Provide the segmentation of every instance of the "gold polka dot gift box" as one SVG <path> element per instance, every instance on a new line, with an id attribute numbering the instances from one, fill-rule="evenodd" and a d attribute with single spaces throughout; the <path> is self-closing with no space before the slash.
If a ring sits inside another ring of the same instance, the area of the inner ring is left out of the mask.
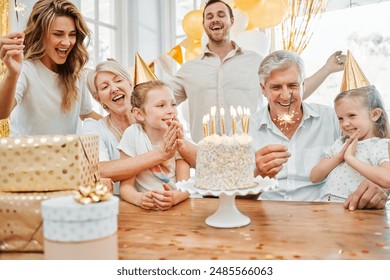
<path id="1" fill-rule="evenodd" d="M 53 191 L 51 192 L 19 192 L 15 193 L 9 192 L 0 192 L 0 251 L 13 252 L 20 252 L 24 251 L 35 252 L 43 252 L 43 232 L 41 212 L 41 202 L 47 199 L 59 196 L 68 196 L 76 191 Z"/>
<path id="2" fill-rule="evenodd" d="M 99 180 L 98 161 L 98 135 L 45 135 L 43 136 L 34 136 L 3 138 L 0 139 L 0 191 L 4 192 L 8 191 L 12 192 L 53 191 L 76 189 L 80 186 L 84 185 L 93 185 Z"/>
<path id="3" fill-rule="evenodd" d="M 44 253 L 45 259 L 64 260 L 73 260 L 88 259 L 92 260 L 103 259 L 108 260 L 117 259 L 118 255 L 117 224 L 117 218 L 119 210 L 119 200 L 117 196 L 112 196 L 107 200 L 94 203 L 82 204 L 86 202 L 82 198 L 77 201 L 71 196 L 66 196 L 45 200 L 42 204 L 42 211 L 44 235 Z"/>

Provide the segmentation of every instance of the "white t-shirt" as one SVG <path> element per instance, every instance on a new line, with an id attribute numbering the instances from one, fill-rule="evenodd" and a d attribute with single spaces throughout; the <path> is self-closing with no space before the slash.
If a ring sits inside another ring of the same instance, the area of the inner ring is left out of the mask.
<path id="1" fill-rule="evenodd" d="M 111 131 L 106 125 L 103 119 L 97 120 L 89 118 L 84 120 L 83 125 L 81 132 L 83 134 L 94 134 L 99 136 L 99 162 L 106 161 L 115 160 L 120 158 L 120 154 L 117 148 L 119 143 L 117 139 Z M 120 182 L 114 182 L 114 194 L 119 194 L 119 188 Z"/>
<path id="2" fill-rule="evenodd" d="M 349 166 L 346 162 L 342 162 L 330 172 L 326 179 L 325 183 L 321 190 L 321 200 L 327 200 L 327 196 L 330 195 L 338 197 L 343 199 L 347 199 L 349 195 L 355 191 L 359 185 L 365 178 L 358 172 Z M 375 137 L 367 139 L 358 142 L 356 149 L 356 158 L 363 162 L 376 166 L 389 161 L 389 156 L 388 145 L 389 139 L 382 139 Z M 325 156 L 329 158 L 334 156 L 340 152 L 344 144 L 345 143 L 339 137 L 331 147 L 325 150 Z"/>
<path id="3" fill-rule="evenodd" d="M 117 139 L 111 131 L 106 125 L 103 119 L 97 120 L 89 118 L 84 120 L 82 130 L 81 129 L 82 134 L 95 134 L 99 136 L 99 161 L 107 161 L 119 159 L 120 155 L 119 151 L 117 147 L 119 143 Z"/>
<path id="4" fill-rule="evenodd" d="M 120 142 L 117 148 L 122 151 L 129 156 L 132 157 L 148 152 L 156 148 L 152 144 L 150 140 L 141 125 L 137 124 L 133 124 L 128 128 L 126 129 Z M 149 169 L 140 173 L 136 176 L 135 183 L 135 188 L 140 192 L 148 192 L 154 189 L 163 189 L 162 184 L 163 182 L 155 176 L 153 174 Z M 176 167 L 176 159 L 180 158 L 177 153 L 176 156 L 167 161 L 164 165 L 169 169 L 169 174 L 166 174 L 170 180 L 169 186 L 170 184 L 171 189 L 176 190 L 175 184 L 176 182 L 176 175 L 175 171 Z"/>
<path id="5" fill-rule="evenodd" d="M 35 135 L 56 134 L 76 134 L 80 114 L 81 115 L 92 113 L 92 106 L 91 97 L 87 89 L 84 79 L 79 79 L 76 85 L 79 91 L 79 95 L 70 112 L 65 113 L 61 111 L 62 93 L 59 84 L 58 74 L 53 72 L 43 65 L 39 59 L 23 61 L 22 70 L 17 83 L 15 98 L 17 104 L 10 116 L 10 132 L 11 136 Z"/>

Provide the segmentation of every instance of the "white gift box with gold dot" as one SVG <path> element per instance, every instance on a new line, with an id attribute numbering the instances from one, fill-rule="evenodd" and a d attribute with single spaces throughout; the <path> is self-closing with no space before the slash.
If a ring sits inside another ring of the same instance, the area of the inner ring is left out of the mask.
<path id="1" fill-rule="evenodd" d="M 45 259 L 117 259 L 117 219 L 119 208 L 119 198 L 114 196 L 110 200 L 84 205 L 79 203 L 70 195 L 65 197 L 55 198 L 44 201 L 41 205 L 42 209 L 44 244 Z"/>

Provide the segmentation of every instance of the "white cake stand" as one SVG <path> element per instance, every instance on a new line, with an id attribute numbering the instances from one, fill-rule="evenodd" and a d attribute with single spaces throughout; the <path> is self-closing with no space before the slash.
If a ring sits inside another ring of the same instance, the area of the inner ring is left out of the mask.
<path id="1" fill-rule="evenodd" d="M 191 194 L 209 195 L 218 196 L 219 198 L 219 207 L 217 211 L 206 219 L 205 223 L 210 226 L 218 228 L 230 228 L 246 226 L 251 222 L 250 218 L 242 214 L 236 207 L 235 200 L 236 195 L 244 196 L 250 194 L 257 194 L 261 192 L 268 191 L 277 187 L 277 180 L 268 177 L 264 178 L 259 176 L 254 179 L 255 186 L 250 188 L 225 191 L 216 191 L 201 189 L 195 187 L 195 180 L 191 178 L 187 181 L 182 181 L 175 184 L 181 191 L 187 191 Z"/>

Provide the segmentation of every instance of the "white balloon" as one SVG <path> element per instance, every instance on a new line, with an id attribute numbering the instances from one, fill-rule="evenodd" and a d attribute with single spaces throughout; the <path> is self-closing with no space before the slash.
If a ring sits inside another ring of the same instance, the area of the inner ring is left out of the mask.
<path id="1" fill-rule="evenodd" d="M 245 49 L 252 50 L 258 53 L 263 56 L 264 56 L 268 55 L 270 46 L 269 40 L 265 32 L 256 30 L 249 30 L 242 32 L 236 36 L 235 37 L 235 42 L 241 47 Z"/>
<path id="2" fill-rule="evenodd" d="M 234 23 L 232 27 L 231 28 L 231 32 L 235 35 L 245 31 L 245 30 L 248 25 L 249 19 L 246 13 L 242 11 L 239 9 L 235 8 L 234 10 L 233 8 L 234 22 Z"/>

